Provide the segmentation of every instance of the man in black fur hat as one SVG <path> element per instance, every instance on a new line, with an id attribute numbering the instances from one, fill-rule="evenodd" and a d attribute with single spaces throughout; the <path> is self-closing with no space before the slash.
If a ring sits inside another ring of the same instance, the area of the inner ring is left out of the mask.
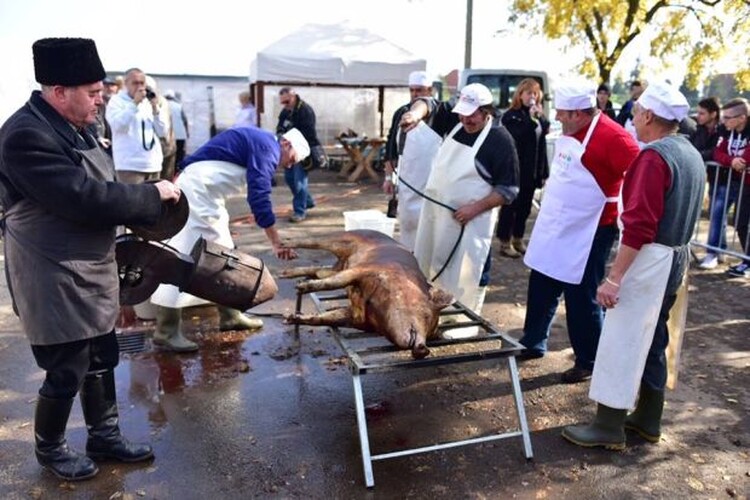
<path id="1" fill-rule="evenodd" d="M 154 224 L 161 213 L 161 203 L 178 201 L 180 190 L 169 181 L 146 185 L 126 185 L 115 182 L 113 163 L 86 128 L 96 121 L 97 108 L 102 102 L 102 83 L 105 73 L 93 40 L 76 38 L 46 38 L 33 43 L 35 77 L 42 87 L 0 128 L 0 202 L 5 211 L 3 234 L 7 279 L 17 314 L 30 343 L 36 362 L 47 373 L 39 392 L 35 415 L 35 449 L 38 462 L 59 477 L 70 481 L 92 477 L 99 471 L 92 458 L 111 458 L 131 463 L 153 457 L 150 445 L 129 443 L 120 433 L 113 371 L 120 357 L 114 327 L 118 311 L 118 274 L 114 255 L 116 225 Z M 88 433 L 86 456 L 73 450 L 66 443 L 65 432 L 73 401 L 79 391 Z"/>

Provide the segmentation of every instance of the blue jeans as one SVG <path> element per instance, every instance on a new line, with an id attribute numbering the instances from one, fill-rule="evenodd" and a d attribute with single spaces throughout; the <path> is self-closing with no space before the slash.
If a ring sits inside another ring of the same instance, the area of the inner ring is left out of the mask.
<path id="1" fill-rule="evenodd" d="M 564 293 L 567 318 L 567 328 L 570 342 L 576 356 L 575 367 L 592 370 L 603 323 L 603 309 L 596 301 L 596 292 L 599 285 L 604 278 L 605 265 L 618 231 L 616 225 L 598 227 L 596 232 L 581 283 L 576 285 L 559 281 L 534 270 L 531 271 L 527 295 L 527 307 L 524 325 L 524 334 L 520 341 L 530 352 L 544 354 L 547 350 L 550 327 L 561 297 Z"/>
<path id="2" fill-rule="evenodd" d="M 308 174 L 299 162 L 284 171 L 284 178 L 292 193 L 293 197 L 292 202 L 294 214 L 300 216 L 305 216 L 307 208 L 313 208 L 315 204 L 308 190 Z"/>
<path id="3" fill-rule="evenodd" d="M 728 187 L 726 183 L 720 183 L 714 187 L 714 193 L 708 193 L 711 197 L 711 204 L 709 230 L 707 244 L 711 246 L 723 249 L 727 249 L 726 238 L 727 214 L 733 205 L 737 202 L 739 191 L 739 187 L 735 182 Z M 716 253 L 709 249 L 708 253 Z"/>

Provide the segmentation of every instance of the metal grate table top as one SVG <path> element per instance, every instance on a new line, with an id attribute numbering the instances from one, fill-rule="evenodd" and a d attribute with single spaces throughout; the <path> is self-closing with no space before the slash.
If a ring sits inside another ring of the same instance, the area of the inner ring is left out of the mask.
<path id="1" fill-rule="evenodd" d="M 347 355 L 352 372 L 362 374 L 441 365 L 500 358 L 517 355 L 524 347 L 516 340 L 506 334 L 459 302 L 456 302 L 441 312 L 442 323 L 438 328 L 440 333 L 461 328 L 478 328 L 477 336 L 459 339 L 438 339 L 428 340 L 426 344 L 431 353 L 423 359 L 412 359 L 410 351 L 399 349 L 382 336 L 375 333 L 351 329 L 330 328 L 335 340 Z M 347 296 L 341 293 L 331 294 L 310 293 L 310 297 L 319 313 L 341 305 L 343 301 L 348 301 Z"/>

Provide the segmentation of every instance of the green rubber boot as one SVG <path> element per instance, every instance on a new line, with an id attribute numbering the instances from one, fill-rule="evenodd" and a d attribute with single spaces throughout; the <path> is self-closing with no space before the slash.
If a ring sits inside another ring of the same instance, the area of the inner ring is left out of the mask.
<path id="1" fill-rule="evenodd" d="M 193 352 L 198 350 L 198 345 L 185 337 L 181 330 L 181 309 L 172 308 L 157 306 L 156 317 L 156 329 L 153 336 L 153 343 L 157 346 L 176 352 Z"/>
<path id="2" fill-rule="evenodd" d="M 627 416 L 624 425 L 625 429 L 632 430 L 651 443 L 655 443 L 659 442 L 661 434 L 660 429 L 664 403 L 664 391 L 651 388 L 643 383 L 640 388 L 640 393 L 638 403 L 634 412 Z"/>
<path id="3" fill-rule="evenodd" d="M 626 441 L 624 429 L 624 422 L 627 414 L 626 410 L 617 409 L 611 408 L 598 403 L 596 416 L 593 423 L 589 425 L 584 425 L 568 426 L 563 429 L 562 436 L 569 441 L 577 445 L 584 447 L 603 447 L 609 450 L 623 450 L 626 445 Z"/>
<path id="4" fill-rule="evenodd" d="M 239 330 L 254 330 L 262 328 L 263 324 L 262 320 L 256 317 L 251 317 L 246 315 L 238 310 L 222 306 L 217 307 L 219 313 L 220 325 L 220 331 Z"/>

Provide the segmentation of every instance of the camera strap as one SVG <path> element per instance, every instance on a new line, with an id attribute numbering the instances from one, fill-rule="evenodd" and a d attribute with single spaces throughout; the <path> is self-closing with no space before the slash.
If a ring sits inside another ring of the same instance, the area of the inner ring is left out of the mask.
<path id="1" fill-rule="evenodd" d="M 155 130 L 154 132 L 152 128 L 152 136 L 150 145 L 146 146 L 145 131 L 146 126 L 145 124 L 145 120 L 141 120 L 142 143 L 144 150 L 148 151 L 152 150 L 155 144 Z"/>

